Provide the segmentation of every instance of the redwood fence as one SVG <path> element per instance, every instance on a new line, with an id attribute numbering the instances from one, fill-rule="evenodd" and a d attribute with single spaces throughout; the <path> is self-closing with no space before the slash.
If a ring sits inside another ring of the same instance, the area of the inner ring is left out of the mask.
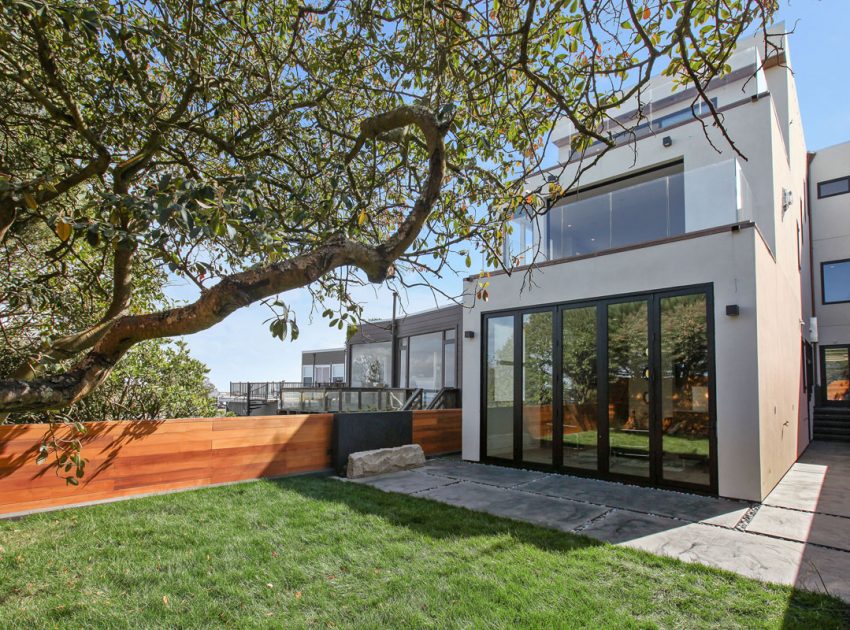
<path id="1" fill-rule="evenodd" d="M 215 484 L 325 470 L 330 469 L 333 414 L 178 419 L 157 421 L 124 421 L 89 423 L 83 440 L 83 457 L 88 460 L 79 486 L 68 485 L 57 469 L 52 455 L 45 464 L 36 464 L 39 446 L 49 433 L 48 425 L 0 425 L 0 516 L 26 511 L 57 507 L 147 493 L 206 486 Z M 413 439 L 429 455 L 459 451 L 461 440 L 461 413 L 459 409 L 413 411 Z"/>

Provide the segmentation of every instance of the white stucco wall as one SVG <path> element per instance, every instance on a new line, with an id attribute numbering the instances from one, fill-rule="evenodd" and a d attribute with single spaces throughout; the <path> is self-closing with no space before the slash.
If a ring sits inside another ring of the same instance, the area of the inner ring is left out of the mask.
<path id="1" fill-rule="evenodd" d="M 761 474 L 759 462 L 759 428 L 757 343 L 756 250 L 766 248 L 754 229 L 746 228 L 738 232 L 727 232 L 539 268 L 529 278 L 521 273 L 510 276 L 501 275 L 467 282 L 463 329 L 476 333 L 473 339 L 463 339 L 463 458 L 474 462 L 480 459 L 481 315 L 489 311 L 707 283 L 714 285 L 719 494 L 725 496 L 749 499 L 761 499 Z M 477 283 L 490 281 L 489 298 L 486 303 L 475 299 Z M 731 318 L 725 314 L 726 304 L 739 304 L 741 316 Z"/>
<path id="2" fill-rule="evenodd" d="M 822 289 L 820 275 L 822 262 L 850 258 L 850 194 L 839 195 L 822 199 L 817 198 L 817 183 L 850 175 L 850 141 L 816 152 L 810 167 L 810 196 L 812 207 L 812 228 L 814 285 L 820 345 L 850 344 L 850 303 L 834 304 L 823 304 Z"/>

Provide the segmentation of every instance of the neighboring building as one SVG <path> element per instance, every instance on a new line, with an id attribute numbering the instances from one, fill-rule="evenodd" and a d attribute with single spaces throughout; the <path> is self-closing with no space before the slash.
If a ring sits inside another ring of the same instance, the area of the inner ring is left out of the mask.
<path id="1" fill-rule="evenodd" d="M 820 353 L 818 364 L 821 403 L 828 406 L 847 406 L 850 402 L 850 270 L 850 141 L 817 152 L 810 158 L 810 196 L 812 207 L 813 280 L 811 284 Z M 823 422 L 817 417 L 814 432 L 826 436 L 833 434 L 850 436 L 835 423 Z"/>
<path id="2" fill-rule="evenodd" d="M 436 392 L 443 388 L 459 388 L 461 359 L 458 342 L 463 308 L 458 304 L 398 317 L 393 325 L 393 320 L 364 321 L 350 337 L 345 348 L 302 352 L 302 385 L 309 385 L 343 382 L 351 387 L 388 387 L 410 389 L 423 389 L 429 392 Z"/>
<path id="3" fill-rule="evenodd" d="M 302 368 L 301 373 L 302 377 L 301 381 L 303 385 L 316 385 L 346 382 L 346 348 L 337 348 L 306 351 L 302 352 L 302 358 L 301 362 Z"/>
<path id="4" fill-rule="evenodd" d="M 781 25 L 771 33 L 770 57 L 762 65 L 763 41 L 744 40 L 729 61 L 731 72 L 711 84 L 708 94 L 745 159 L 736 154 L 713 125 L 706 106 L 696 109 L 702 120 L 692 117 L 693 89 L 675 92 L 669 79 L 659 77 L 641 97 L 642 123 L 632 136 L 613 123 L 608 130 L 619 143 L 587 171 L 581 171 L 602 146 L 591 146 L 582 157 L 570 153 L 571 125 L 559 120 L 554 133 L 562 162 L 530 184 L 556 180 L 565 187 L 580 173 L 578 189 L 535 224 L 519 216 L 508 252 L 518 266 L 509 274 L 496 272 L 466 280 L 463 352 L 463 458 L 760 500 L 770 492 L 809 442 L 815 378 L 806 379 L 806 349 L 816 352 L 809 253 L 813 247 L 816 272 L 822 268 L 829 305 L 822 305 L 820 281 L 815 288 L 820 337 L 827 363 L 820 381 L 830 397 L 846 395 L 847 345 L 850 341 L 850 262 L 850 195 L 842 196 L 850 170 L 847 145 L 819 152 L 812 163 L 811 185 L 836 196 L 817 199 L 814 224 L 807 203 L 808 159 L 787 40 Z M 635 100 L 617 112 L 621 124 L 638 118 Z M 525 272 L 532 261 L 538 264 L 530 284 Z M 474 297 L 485 281 L 489 300 Z"/>

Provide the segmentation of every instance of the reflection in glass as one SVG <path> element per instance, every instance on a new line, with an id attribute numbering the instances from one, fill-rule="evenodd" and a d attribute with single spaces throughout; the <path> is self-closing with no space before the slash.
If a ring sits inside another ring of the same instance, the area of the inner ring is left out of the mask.
<path id="1" fill-rule="evenodd" d="M 824 382 L 825 396 L 828 402 L 837 403 L 850 403 L 850 362 L 848 358 L 848 347 L 824 347 Z"/>
<path id="2" fill-rule="evenodd" d="M 708 486 L 710 482 L 709 438 L 710 434 L 708 344 L 706 298 L 704 294 L 665 297 L 660 300 L 661 334 L 661 378 L 662 475 L 664 479 Z"/>
<path id="3" fill-rule="evenodd" d="M 596 307 L 566 309 L 562 314 L 563 337 L 563 465 L 568 467 L 597 470 L 597 356 Z"/>
<path id="4" fill-rule="evenodd" d="M 456 387 L 456 366 L 455 345 L 454 341 L 450 342 L 447 342 L 445 346 L 444 386 L 448 388 L 451 387 Z"/>
<path id="5" fill-rule="evenodd" d="M 608 409 L 609 431 L 609 470 L 613 473 L 645 477 L 649 476 L 649 374 L 648 313 L 646 300 L 608 305 Z"/>
<path id="6" fill-rule="evenodd" d="M 514 316 L 507 316 L 487 319 L 486 394 L 486 456 L 513 459 L 513 413 L 514 391 Z"/>
<path id="7" fill-rule="evenodd" d="M 522 321 L 523 347 L 522 382 L 523 401 L 522 414 L 523 438 L 523 461 L 552 464 L 552 416 L 553 364 L 552 312 L 524 313 Z"/>
<path id="8" fill-rule="evenodd" d="M 409 337 L 408 349 L 409 355 L 409 387 L 436 390 L 442 388 L 442 331 Z"/>
<path id="9" fill-rule="evenodd" d="M 391 352 L 391 342 L 381 342 L 378 343 L 351 344 L 352 370 L 351 386 L 356 387 L 374 387 L 390 385 Z"/>

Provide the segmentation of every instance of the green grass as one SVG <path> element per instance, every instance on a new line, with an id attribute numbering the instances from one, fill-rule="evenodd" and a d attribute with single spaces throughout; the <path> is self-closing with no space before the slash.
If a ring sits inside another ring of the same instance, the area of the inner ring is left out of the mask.
<path id="1" fill-rule="evenodd" d="M 535 628 L 756 627 L 838 628 L 847 612 L 838 600 L 757 582 L 726 573 L 477 513 L 324 478 L 299 478 L 223 487 L 32 516 L 22 520 L 0 522 L 0 628 L 69 627 L 393 627 L 531 627 Z"/>
<path id="2" fill-rule="evenodd" d="M 664 435 L 663 442 L 665 452 L 672 453 L 708 457 L 709 443 L 708 439 L 689 439 L 683 437 Z M 648 433 L 639 434 L 633 433 L 612 431 L 609 436 L 610 446 L 614 448 L 622 448 L 644 450 L 648 449 L 649 440 Z M 597 431 L 586 431 L 576 433 L 564 434 L 564 444 L 576 444 L 586 446 L 594 446 L 597 442 Z"/>

